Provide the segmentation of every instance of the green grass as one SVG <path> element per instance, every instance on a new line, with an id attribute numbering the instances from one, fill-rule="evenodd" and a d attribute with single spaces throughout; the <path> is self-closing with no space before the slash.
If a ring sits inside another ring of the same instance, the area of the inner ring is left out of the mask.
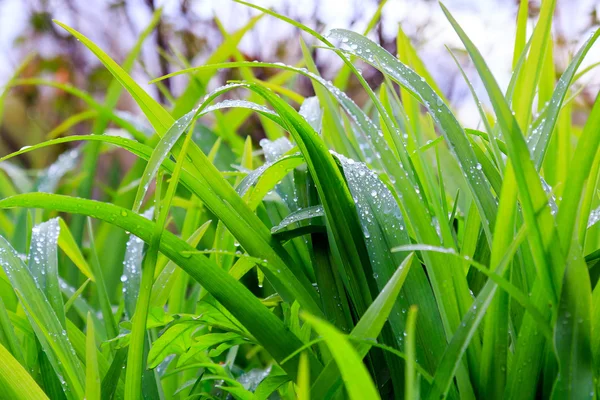
<path id="1" fill-rule="evenodd" d="M 153 81 L 156 85 L 174 75 L 188 75 L 188 87 L 168 104 L 157 103 L 128 74 L 145 40 L 161 17 L 159 9 L 122 66 L 75 29 L 56 21 L 98 57 L 114 78 L 103 102 L 74 87 L 38 79 L 18 79 L 29 57 L 7 85 L 52 85 L 82 99 L 89 108 L 50 131 L 46 141 L 1 157 L 0 188 L 0 395 L 10 399 L 211 398 L 259 399 L 516 398 L 595 399 L 600 388 L 599 196 L 600 100 L 588 111 L 584 127 L 572 124 L 576 80 L 590 70 L 577 70 L 600 33 L 593 33 L 558 77 L 553 64 L 551 30 L 555 1 L 545 1 L 529 42 L 526 36 L 526 1 L 519 9 L 511 83 L 503 93 L 480 53 L 447 8 L 441 6 L 474 65 L 492 106 L 482 106 L 468 81 L 483 131 L 463 127 L 401 28 L 397 36 L 397 54 L 391 54 L 359 33 L 337 29 L 325 36 L 286 17 L 247 3 L 263 13 L 226 39 L 203 66 L 178 60 L 187 68 Z M 244 61 L 236 45 L 260 18 L 281 18 L 313 37 L 317 47 L 336 53 L 345 63 L 333 83 L 322 79 L 305 42 L 299 39 L 303 57 L 294 65 Z M 70 142 L 83 142 L 33 180 L 18 164 L 18 155 Z M 119 149 L 130 153 L 138 160 L 114 182 L 101 182 L 95 168 L 101 155 Z M 123 88 L 136 102 L 152 129 L 134 124 L 115 108 Z M 237 69 L 243 79 L 206 93 L 207 82 L 222 68 Z M 268 138 L 259 144 L 241 136 L 241 125 L 256 113 Z M 380 87 L 370 87 L 356 67 L 359 61 L 380 70 L 384 78 Z M 343 91 L 353 79 L 368 98 L 362 109 Z M 309 77 L 316 97 L 305 98 L 294 91 L 297 76 Z M 92 135 L 67 135 L 73 126 L 92 121 Z M 258 67 L 276 71 L 268 81 L 255 78 Z M 105 135 L 109 124 L 119 127 L 128 138 Z M 364 33 L 375 27 L 381 6 Z M 102 189 L 98 199 L 89 199 L 95 187 Z M 232 94 L 241 100 L 218 100 Z"/>

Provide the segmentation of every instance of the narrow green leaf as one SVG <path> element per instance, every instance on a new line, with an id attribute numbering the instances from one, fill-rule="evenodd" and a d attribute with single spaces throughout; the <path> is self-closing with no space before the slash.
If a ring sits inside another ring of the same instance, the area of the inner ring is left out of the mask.
<path id="1" fill-rule="evenodd" d="M 94 325 L 91 317 L 88 313 L 86 343 L 86 383 L 85 396 L 86 400 L 101 400 L 100 392 L 101 388 L 100 383 L 100 376 L 98 366 L 96 340 L 95 342 Z"/>
<path id="2" fill-rule="evenodd" d="M 320 335 L 324 338 L 339 369 L 347 390 L 349 398 L 354 400 L 375 399 L 379 399 L 380 397 L 374 384 L 368 372 L 359 355 L 344 335 L 331 325 L 305 313 L 301 315 L 315 330 Z"/>
<path id="3" fill-rule="evenodd" d="M 7 399 L 22 400 L 40 400 L 49 399 L 31 376 L 27 372 L 19 362 L 0 344 L 0 386 L 2 389 L 2 396 Z"/>

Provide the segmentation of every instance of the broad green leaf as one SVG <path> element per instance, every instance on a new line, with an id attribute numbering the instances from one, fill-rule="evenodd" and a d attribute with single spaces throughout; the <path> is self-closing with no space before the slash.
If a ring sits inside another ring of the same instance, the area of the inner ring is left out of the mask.
<path id="1" fill-rule="evenodd" d="M 170 327 L 156 340 L 154 342 L 148 356 L 148 368 L 154 368 L 170 354 L 184 354 L 192 345 L 193 332 L 199 328 L 199 321 L 190 320 L 175 324 Z"/>

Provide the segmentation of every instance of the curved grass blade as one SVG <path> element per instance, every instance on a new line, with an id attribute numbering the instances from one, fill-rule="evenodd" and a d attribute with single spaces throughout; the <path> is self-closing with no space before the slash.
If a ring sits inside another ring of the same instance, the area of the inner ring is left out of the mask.
<path id="1" fill-rule="evenodd" d="M 74 36 L 96 55 L 100 60 L 121 84 L 127 89 L 146 116 L 151 124 L 160 136 L 165 133 L 173 121 L 173 117 L 137 84 L 126 72 L 126 71 L 113 60 L 102 50 L 86 37 L 72 28 L 58 21 L 54 20 L 55 23 Z"/>
<path id="2" fill-rule="evenodd" d="M 78 197 L 90 198 L 92 192 L 96 171 L 97 162 L 100 149 L 100 143 L 91 143 L 86 146 L 82 163 L 82 170 L 86 172 L 86 176 L 78 187 L 77 193 Z M 122 65 L 124 72 L 130 72 L 136 59 L 140 53 L 144 42 L 161 20 L 162 8 L 158 8 L 154 12 L 150 21 L 146 27 L 138 36 L 135 44 L 128 54 Z M 122 86 L 117 79 L 112 79 L 107 90 L 104 102 L 104 108 L 111 110 L 116 107 L 122 91 Z M 77 243 L 81 244 L 84 228 L 84 217 L 76 216 L 72 222 L 73 230 L 77 239 Z M 104 115 L 95 120 L 91 130 L 93 134 L 99 135 L 104 133 L 108 125 L 109 119 Z"/>
<path id="3" fill-rule="evenodd" d="M 449 147 L 456 157 L 466 178 L 482 216 L 488 237 L 491 238 L 496 214 L 496 202 L 491 193 L 487 179 L 478 166 L 479 164 L 466 134 L 448 107 L 441 98 L 423 79 L 380 46 L 366 38 L 353 32 L 340 29 L 334 29 L 329 34 L 329 38 L 334 38 L 346 43 L 350 46 L 349 53 L 359 57 L 376 68 L 380 69 L 422 102 L 428 109 L 444 135 Z"/>
<path id="4" fill-rule="evenodd" d="M 269 260 L 269 267 L 264 270 L 268 278 L 282 296 L 287 299 L 297 299 L 305 309 L 310 310 L 315 314 L 320 314 L 320 309 L 316 300 L 316 295 L 310 283 L 302 271 L 293 272 L 289 267 L 295 264 L 286 258 L 286 253 L 271 237 L 269 231 L 236 193 L 227 182 L 223 180 L 226 186 L 221 185 L 219 193 L 210 190 L 203 181 L 198 179 L 196 175 L 192 176 L 190 172 L 183 170 L 181 179 L 184 185 L 204 202 L 210 210 L 226 223 L 227 227 L 234 233 L 244 248 L 258 258 Z M 95 141 L 103 141 L 117 145 L 145 159 L 149 159 L 152 152 L 151 148 L 135 141 L 123 138 L 100 135 L 89 135 L 87 136 L 74 136 L 48 141 L 11 154 L 0 159 L 1 161 L 29 151 L 54 144 L 80 140 Z M 251 216 L 253 223 L 246 224 L 234 211 L 245 211 L 241 208 L 246 208 L 245 216 Z M 174 167 L 171 160 L 165 159 L 164 164 L 168 172 L 172 172 Z M 243 205 L 235 210 L 230 206 L 237 204 L 237 200 Z M 220 173 L 206 175 L 222 179 Z M 235 198 L 229 196 L 229 190 L 234 194 Z M 224 204 L 223 198 L 231 200 Z M 214 169 L 213 165 L 207 160 L 208 164 Z M 261 225 L 266 232 L 261 231 Z M 201 151 L 202 157 L 207 158 Z"/>
<path id="5" fill-rule="evenodd" d="M 7 399 L 22 400 L 45 400 L 49 398 L 45 394 L 35 381 L 15 358 L 0 344 L 0 386 L 2 393 Z"/>
<path id="6" fill-rule="evenodd" d="M 307 221 L 316 218 L 325 216 L 325 213 L 323 207 L 319 205 L 300 209 L 295 211 L 291 213 L 281 220 L 279 224 L 271 228 L 272 235 L 278 234 L 283 232 L 291 225 L 301 222 Z"/>
<path id="7" fill-rule="evenodd" d="M 339 369 L 350 399 L 356 400 L 373 399 L 380 399 L 379 394 L 360 356 L 344 335 L 331 325 L 305 313 L 301 315 L 305 321 L 311 325 L 316 332 L 324 338 Z"/>
<path id="8" fill-rule="evenodd" d="M 552 95 L 547 107 L 543 111 L 533 125 L 531 133 L 527 140 L 530 150 L 531 150 L 536 167 L 540 169 L 550 142 L 551 136 L 555 129 L 556 123 L 566 95 L 573 80 L 576 72 L 578 68 L 589 51 L 600 35 L 600 30 L 596 30 L 589 38 L 579 50 L 567 68 L 561 76 Z"/>
<path id="9" fill-rule="evenodd" d="M 43 223 L 37 225 L 33 227 L 32 231 L 28 262 L 28 267 L 34 280 L 39 288 L 44 294 L 62 325 L 63 329 L 66 328 L 66 320 L 63 302 L 59 284 L 58 269 L 57 246 L 60 230 L 58 219 L 55 218 Z"/>
<path id="10" fill-rule="evenodd" d="M 414 257 L 414 253 L 409 253 L 404 260 L 370 306 L 350 333 L 351 337 L 370 340 L 379 336 L 397 300 L 397 298 L 410 271 Z M 311 395 L 315 398 L 328 398 L 339 386 L 339 371 L 335 362 L 332 359 L 324 368 L 322 372 L 314 382 L 311 391 Z M 364 358 L 367 354 L 371 347 L 368 343 L 362 343 L 355 346 L 359 357 Z"/>
<path id="11" fill-rule="evenodd" d="M 286 175 L 304 162 L 303 156 L 299 154 L 295 154 L 281 157 L 270 163 L 268 162 L 248 174 L 236 187 L 236 191 L 245 199 L 252 210 L 256 209 L 266 194 L 274 188 Z"/>
<path id="12" fill-rule="evenodd" d="M 299 339 L 290 332 L 287 327 L 256 298 L 248 289 L 203 255 L 195 254 L 191 246 L 165 229 L 162 234 L 160 251 L 182 268 L 196 280 L 236 317 L 271 355 L 276 360 L 282 360 L 302 345 Z M 36 193 L 31 193 L 0 200 L 0 208 L 24 207 L 50 209 L 57 211 L 89 215 L 93 214 L 97 218 L 115 225 L 130 232 L 148 242 L 151 237 L 155 224 L 128 210 L 111 204 L 59 195 Z M 295 379 L 297 363 L 291 362 L 284 365 L 284 369 Z M 311 358 L 311 374 L 317 375 L 322 368 L 315 359 Z"/>
<path id="13" fill-rule="evenodd" d="M 36 283 L 32 275 L 5 238 L 0 236 L 0 261 L 17 294 L 37 337 L 41 344 L 52 367 L 64 380 L 64 387 L 66 398 L 78 399 L 83 397 L 85 376 L 81 363 L 77 357 L 73 348 L 67 337 L 65 330 L 52 307 Z"/>
<path id="14" fill-rule="evenodd" d="M 537 273 L 552 303 L 556 305 L 561 272 L 564 256 L 560 252 L 560 246 L 550 246 L 550 242 L 558 240 L 554 227 L 554 220 L 549 207 L 547 196 L 544 190 L 539 176 L 531 159 L 530 154 L 518 123 L 511 111 L 495 80 L 480 53 L 445 7 L 441 5 L 446 16 L 461 39 L 474 62 L 477 69 L 487 90 L 498 119 L 498 123 L 504 133 L 510 160 L 513 164 L 524 216 L 529 228 L 530 240 Z"/>
<path id="15" fill-rule="evenodd" d="M 155 176 L 158 171 L 160 166 L 184 132 L 189 129 L 196 119 L 208 113 L 219 109 L 233 107 L 242 107 L 251 109 L 256 111 L 271 118 L 276 118 L 272 111 L 262 106 L 250 102 L 242 101 L 227 100 L 209 107 L 210 101 L 222 94 L 234 89 L 239 88 L 244 86 L 240 84 L 230 84 L 219 88 L 207 95 L 201 106 L 187 113 L 179 119 L 168 129 L 155 147 L 141 178 L 133 205 L 134 212 L 138 212 L 144 197 L 149 187 L 150 182 Z"/>

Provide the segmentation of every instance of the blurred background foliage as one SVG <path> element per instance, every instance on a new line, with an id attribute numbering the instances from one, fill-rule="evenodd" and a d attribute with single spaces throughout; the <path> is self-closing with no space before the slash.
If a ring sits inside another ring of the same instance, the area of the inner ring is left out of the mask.
<path id="1" fill-rule="evenodd" d="M 110 73 L 74 38 L 52 23 L 52 19 L 58 19 L 83 32 L 119 62 L 123 61 L 127 53 L 158 7 L 164 8 L 157 29 L 146 42 L 133 70 L 131 75 L 148 91 L 167 105 L 183 91 L 189 78 L 182 76 L 165 81 L 163 86 L 146 84 L 150 79 L 184 68 L 183 60 L 189 60 L 192 65 L 201 65 L 229 35 L 241 29 L 257 14 L 256 10 L 229 1 L 145 0 L 97 1 L 75 0 L 0 0 L 0 86 L 8 83 L 25 59 L 33 57 L 19 73 L 18 79 L 41 78 L 77 87 L 101 100 L 111 80 Z M 477 127 L 479 120 L 466 86 L 445 47 L 449 46 L 459 55 L 467 74 L 474 78 L 474 71 L 465 54 L 453 47 L 462 48 L 434 0 L 391 0 L 382 8 L 381 21 L 368 35 L 393 53 L 399 24 L 409 37 L 443 92 L 456 109 L 464 123 Z M 86 118 L 86 106 L 80 99 L 58 88 L 41 85 L 22 84 L 10 90 L 5 101 L 4 115 L 0 116 L 0 154 L 7 154 L 27 145 L 40 142 L 49 135 L 86 134 L 90 132 L 92 118 Z M 459 20 L 468 21 L 468 33 L 483 52 L 500 84 L 506 86 L 510 77 L 512 52 L 517 5 L 517 0 L 447 0 L 446 4 L 454 10 Z M 359 32 L 364 31 L 379 2 L 375 0 L 258 0 L 252 2 L 289 16 L 324 33 L 331 28 L 347 28 Z M 298 33 L 293 26 L 272 18 L 259 18 L 244 35 L 238 47 L 245 59 L 293 64 L 301 58 L 300 47 L 295 38 Z M 593 0 L 558 0 L 553 30 L 556 76 L 560 76 L 581 39 L 598 21 L 600 2 Z M 573 107 L 575 124 L 584 122 L 600 80 L 599 74 L 589 73 L 580 84 L 581 90 Z M 26 168 L 35 170 L 48 165 L 67 147 L 55 146 L 18 158 Z M 331 52 L 315 49 L 313 55 L 323 77 L 332 79 L 341 65 L 339 59 Z M 127 168 L 132 160 L 120 152 L 112 152 L 100 158 L 99 177 L 106 177 L 115 161 Z M 257 116 L 253 116 L 239 131 L 244 135 L 252 135 L 256 143 L 265 135 Z M 219 73 L 209 84 L 215 88 L 230 79 L 240 79 L 239 71 L 231 69 Z M 304 96 L 314 95 L 309 80 L 301 77 L 293 80 L 294 90 Z M 346 91 L 361 105 L 366 99 L 356 79 L 351 78 Z M 382 75 L 370 67 L 362 64 L 364 77 L 375 87 L 382 82 Z M 139 116 L 139 110 L 129 96 L 122 96 L 117 108 Z M 83 115 L 80 122 L 63 130 L 60 123 L 77 114 Z M 582 68 L 600 60 L 600 50 L 592 49 Z M 529 1 L 529 16 L 533 22 L 539 11 L 539 1 Z M 276 72 L 269 69 L 258 69 L 255 78 L 265 80 Z M 472 79 L 481 98 L 487 99 L 478 79 Z"/>

